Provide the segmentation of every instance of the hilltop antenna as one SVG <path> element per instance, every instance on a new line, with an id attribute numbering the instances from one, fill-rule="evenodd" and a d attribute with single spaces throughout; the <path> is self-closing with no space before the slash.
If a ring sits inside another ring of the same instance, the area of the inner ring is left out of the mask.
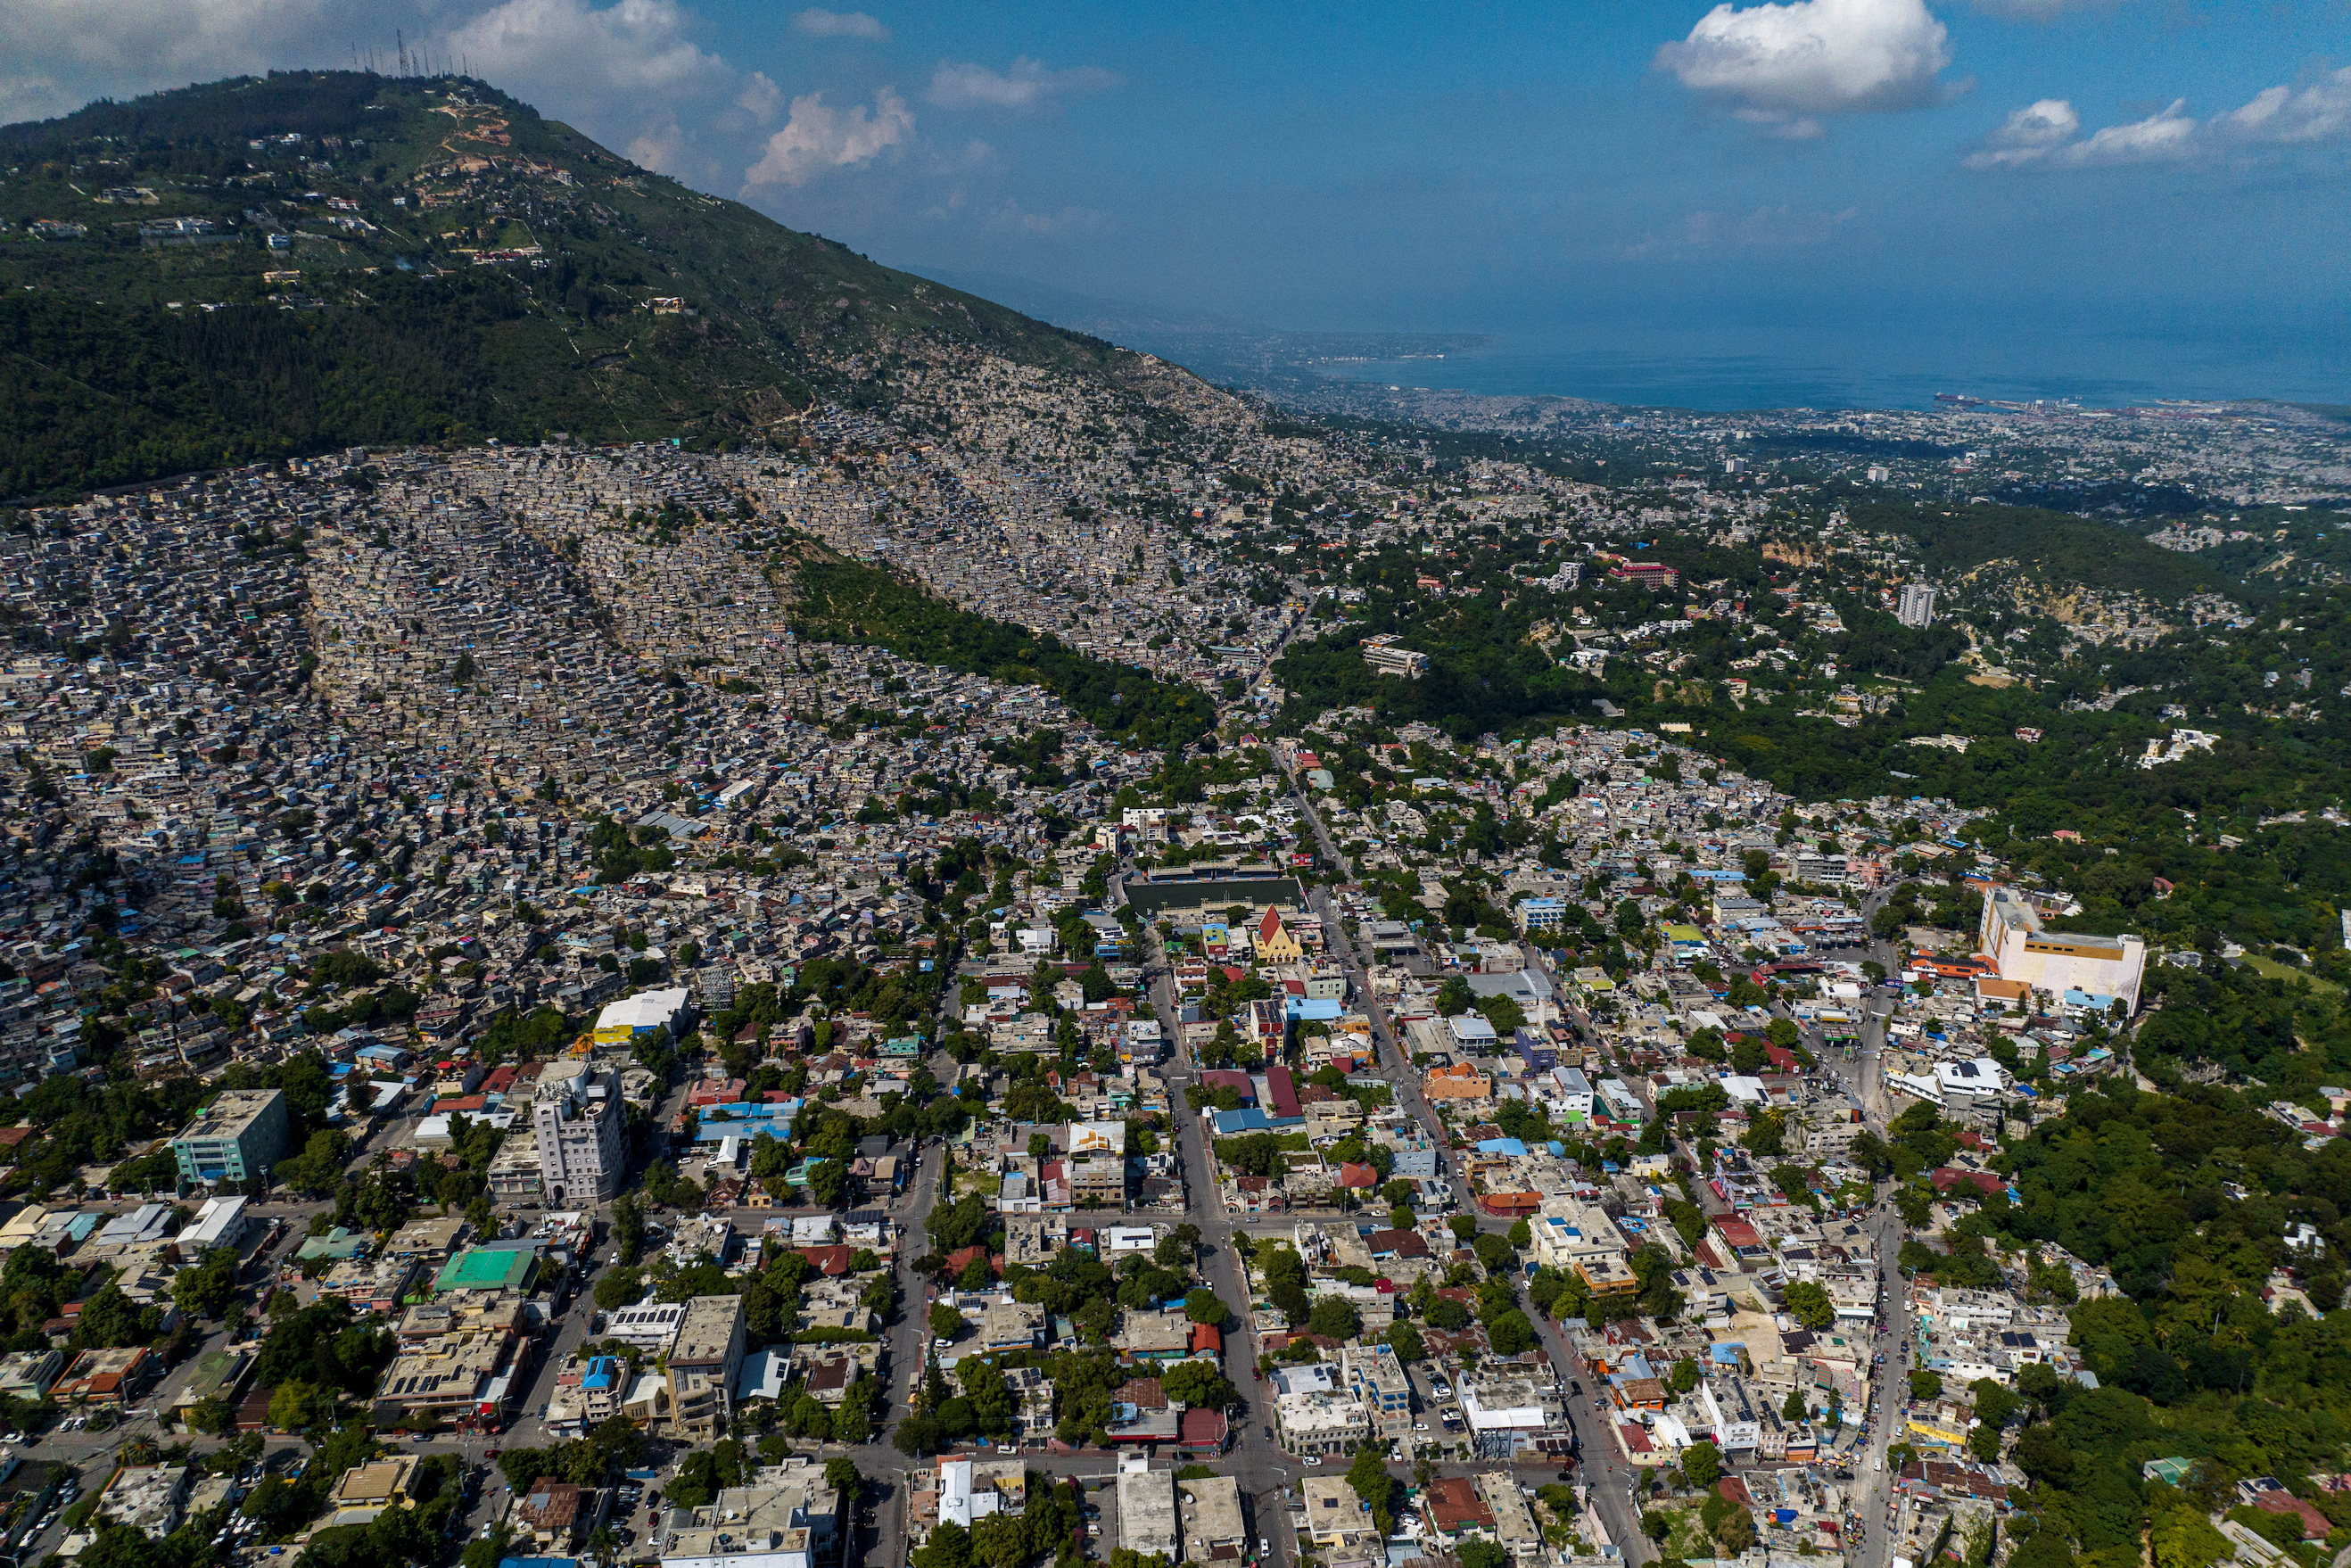
<path id="1" fill-rule="evenodd" d="M 399 74 L 404 78 L 410 75 L 408 52 L 405 47 L 403 33 L 396 27 L 395 33 L 398 56 Z"/>

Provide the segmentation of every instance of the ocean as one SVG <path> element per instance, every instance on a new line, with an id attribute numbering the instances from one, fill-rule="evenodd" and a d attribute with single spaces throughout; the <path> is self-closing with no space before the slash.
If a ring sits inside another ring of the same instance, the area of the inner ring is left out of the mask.
<path id="1" fill-rule="evenodd" d="M 2351 405 L 2351 334 L 2339 317 L 2323 325 L 2204 327 L 2126 331 L 1970 323 L 1967 331 L 1941 330 L 1929 322 L 1909 327 L 1582 328 L 1570 331 L 1493 335 L 1484 348 L 1431 358 L 1311 366 L 1317 373 L 1340 379 L 1505 396 L 1562 395 L 1615 403 L 1730 412 L 1795 408 L 1922 409 L 1940 392 L 1992 400 L 2074 402 L 2087 407 L 2119 407 L 2167 400 L 2262 400 Z"/>

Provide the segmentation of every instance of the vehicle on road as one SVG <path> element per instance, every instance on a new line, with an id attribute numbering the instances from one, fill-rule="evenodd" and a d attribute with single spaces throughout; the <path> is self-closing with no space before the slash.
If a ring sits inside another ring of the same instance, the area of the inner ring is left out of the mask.
<path id="1" fill-rule="evenodd" d="M 1319 1468 L 1322 1462 L 1319 1456 L 1307 1456 L 1300 1462 L 1307 1468 Z"/>

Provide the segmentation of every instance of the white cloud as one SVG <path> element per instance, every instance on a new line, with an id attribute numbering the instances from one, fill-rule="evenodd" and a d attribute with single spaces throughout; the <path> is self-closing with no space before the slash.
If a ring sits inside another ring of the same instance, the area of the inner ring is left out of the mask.
<path id="1" fill-rule="evenodd" d="M 754 119 L 763 124 L 770 120 L 783 102 L 783 91 L 762 72 L 754 71 L 735 100 L 737 106 L 752 115 Z"/>
<path id="2" fill-rule="evenodd" d="M 927 96 L 929 102 L 950 110 L 986 108 L 1022 110 L 1041 107 L 1055 98 L 1066 94 L 1105 90 L 1120 83 L 1116 74 L 1090 66 L 1053 71 L 1033 57 L 1017 58 L 1006 71 L 998 72 L 977 64 L 940 61 L 933 75 Z"/>
<path id="3" fill-rule="evenodd" d="M 329 34 L 340 39 L 340 13 L 328 0 L 0 0 L 9 70 L 0 78 L 0 121 L 61 115 L 100 95 L 126 97 L 194 81 L 297 64 L 332 63 L 332 50 L 320 48 L 319 38 Z"/>
<path id="4" fill-rule="evenodd" d="M 889 29 L 874 16 L 862 12 L 835 12 L 811 6 L 796 14 L 792 19 L 794 26 L 806 35 L 823 37 L 855 37 L 878 42 L 887 42 L 892 37 Z"/>
<path id="5" fill-rule="evenodd" d="M 1985 168 L 2003 166 L 2039 160 L 2053 148 L 2071 142 L 2080 131 L 2080 116 L 2067 99 L 2043 99 L 2011 112 L 2001 129 L 1988 137 L 1985 148 L 1966 160 L 1970 167 Z"/>
<path id="6" fill-rule="evenodd" d="M 622 0 L 600 8 L 583 0 L 504 0 L 434 39 L 434 53 L 465 57 L 474 73 L 582 130 L 650 169 L 697 182 L 717 177 L 709 155 L 695 152 L 700 105 L 731 100 L 741 89 L 739 74 L 722 58 L 703 49 L 688 37 L 692 19 L 674 0 Z"/>
<path id="7" fill-rule="evenodd" d="M 2221 140 L 2289 144 L 2337 139 L 2351 131 L 2351 67 L 2336 71 L 2297 91 L 2280 85 L 2263 90 L 2247 104 L 2215 120 L 2211 129 Z"/>
<path id="8" fill-rule="evenodd" d="M 2299 89 L 2278 86 L 2265 89 L 2240 108 L 2200 121 L 2189 113 L 2183 99 L 2144 119 L 2105 127 L 2084 138 L 2077 111 L 2065 100 L 2043 100 L 2011 113 L 2001 128 L 1962 161 L 1967 167 L 1981 170 L 2028 168 L 2081 169 L 2139 164 L 2180 163 L 2269 148 L 2302 145 L 2351 138 L 2351 68 L 2346 67 Z"/>
<path id="9" fill-rule="evenodd" d="M 768 140 L 762 158 L 745 172 L 745 189 L 765 185 L 801 186 L 821 172 L 864 163 L 912 139 L 914 120 L 901 96 L 891 87 L 879 89 L 872 114 L 861 104 L 842 111 L 825 104 L 820 91 L 794 98 L 787 124 Z"/>
<path id="10" fill-rule="evenodd" d="M 1660 47 L 1654 62 L 1694 90 L 1738 110 L 1741 118 L 1801 137 L 1820 134 L 1820 116 L 1914 109 L 1945 102 L 1958 89 L 1938 79 L 1951 59 L 1946 29 L 1920 0 L 1793 0 L 1740 9 L 1729 3 L 1719 5 L 1698 21 L 1686 39 Z"/>

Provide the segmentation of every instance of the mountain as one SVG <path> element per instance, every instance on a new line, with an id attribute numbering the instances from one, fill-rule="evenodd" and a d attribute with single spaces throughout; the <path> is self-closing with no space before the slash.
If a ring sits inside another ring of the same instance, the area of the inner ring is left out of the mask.
<path id="1" fill-rule="evenodd" d="M 891 363 L 954 345 L 1144 387 L 1140 357 L 863 256 L 643 169 L 478 80 L 336 72 L 278 72 L 88 107 L 57 120 L 0 128 L 0 498 L 23 498 L 348 445 L 567 433 L 583 440 L 722 444 L 772 426 L 823 392 L 852 405 L 878 395 Z"/>

